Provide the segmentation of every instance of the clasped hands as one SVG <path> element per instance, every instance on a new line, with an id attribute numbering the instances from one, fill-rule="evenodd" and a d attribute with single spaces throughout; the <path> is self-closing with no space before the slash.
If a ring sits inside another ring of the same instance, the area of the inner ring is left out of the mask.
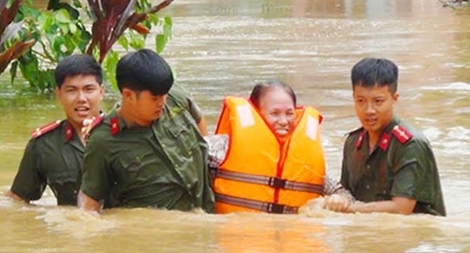
<path id="1" fill-rule="evenodd" d="M 324 197 L 323 206 L 323 208 L 329 210 L 337 212 L 344 212 L 346 213 L 355 212 L 353 206 L 353 202 L 346 197 L 339 194 L 331 194 L 333 195 L 328 195 Z"/>

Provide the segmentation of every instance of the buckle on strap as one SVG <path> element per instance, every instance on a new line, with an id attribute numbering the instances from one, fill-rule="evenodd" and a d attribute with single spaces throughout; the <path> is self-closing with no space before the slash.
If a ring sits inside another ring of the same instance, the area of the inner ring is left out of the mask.
<path id="1" fill-rule="evenodd" d="M 297 214 L 298 212 L 298 208 L 274 203 L 267 203 L 267 207 L 266 210 L 268 213 L 285 214 Z"/>
<path id="2" fill-rule="evenodd" d="M 268 213 L 272 213 L 283 214 L 284 212 L 284 205 L 282 205 L 274 203 L 269 203 L 267 207 L 267 211 Z"/>
<path id="3" fill-rule="evenodd" d="M 287 180 L 275 177 L 270 177 L 268 183 L 268 185 L 275 188 L 279 188 L 284 189 L 286 186 Z"/>

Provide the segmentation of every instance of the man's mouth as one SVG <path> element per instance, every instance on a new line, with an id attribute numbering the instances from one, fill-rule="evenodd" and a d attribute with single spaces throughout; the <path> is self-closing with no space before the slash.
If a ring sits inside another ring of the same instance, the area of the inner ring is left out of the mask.
<path id="1" fill-rule="evenodd" d="M 76 111 L 78 115 L 84 117 L 88 116 L 89 111 L 90 111 L 88 107 L 76 107 L 75 109 L 75 113 Z"/>
<path id="2" fill-rule="evenodd" d="M 367 118 L 363 121 L 368 125 L 374 125 L 377 121 L 377 119 L 375 118 Z"/>

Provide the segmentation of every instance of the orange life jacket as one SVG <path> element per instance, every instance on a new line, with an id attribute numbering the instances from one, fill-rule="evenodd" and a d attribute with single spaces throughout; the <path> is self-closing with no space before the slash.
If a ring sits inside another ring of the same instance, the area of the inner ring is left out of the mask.
<path id="1" fill-rule="evenodd" d="M 224 100 L 224 106 L 216 130 L 216 134 L 229 134 L 229 147 L 225 159 L 220 165 L 214 180 L 214 190 L 216 194 L 216 209 L 218 213 L 226 213 L 240 211 L 262 211 L 270 213 L 297 213 L 297 209 L 311 199 L 322 195 L 325 172 L 325 161 L 321 143 L 319 126 L 322 118 L 318 111 L 310 107 L 300 107 L 296 109 L 296 117 L 295 126 L 289 137 L 282 143 L 276 136 L 272 129 L 265 121 L 257 110 L 247 99 L 233 97 L 229 97 Z"/>

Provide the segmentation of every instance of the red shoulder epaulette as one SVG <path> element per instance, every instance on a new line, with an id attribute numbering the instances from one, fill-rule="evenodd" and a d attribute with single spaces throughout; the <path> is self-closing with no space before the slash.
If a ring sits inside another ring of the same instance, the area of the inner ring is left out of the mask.
<path id="1" fill-rule="evenodd" d="M 61 120 L 57 120 L 57 121 L 52 122 L 41 127 L 37 128 L 32 132 L 31 136 L 32 138 L 36 138 L 41 136 L 55 129 L 60 126 Z"/>
<path id="2" fill-rule="evenodd" d="M 98 125 L 103 122 L 104 118 L 104 114 L 103 113 L 101 114 L 97 117 L 95 118 L 91 124 L 90 128 L 92 129 L 96 127 Z"/>
<path id="3" fill-rule="evenodd" d="M 355 144 L 355 146 L 356 148 L 360 148 L 362 144 L 365 132 L 366 131 L 361 131 L 363 132 L 359 133 L 359 136 Z"/>
<path id="4" fill-rule="evenodd" d="M 393 128 L 392 133 L 399 141 L 399 142 L 403 144 L 410 140 L 412 138 L 412 134 L 410 133 L 404 128 L 398 125 L 397 125 Z"/>
<path id="5" fill-rule="evenodd" d="M 104 114 L 103 113 L 101 114 L 95 118 L 93 120 L 91 123 L 83 128 L 82 129 L 82 133 L 84 137 L 84 139 L 87 139 L 92 129 L 93 129 L 98 125 L 103 122 L 104 118 Z"/>

